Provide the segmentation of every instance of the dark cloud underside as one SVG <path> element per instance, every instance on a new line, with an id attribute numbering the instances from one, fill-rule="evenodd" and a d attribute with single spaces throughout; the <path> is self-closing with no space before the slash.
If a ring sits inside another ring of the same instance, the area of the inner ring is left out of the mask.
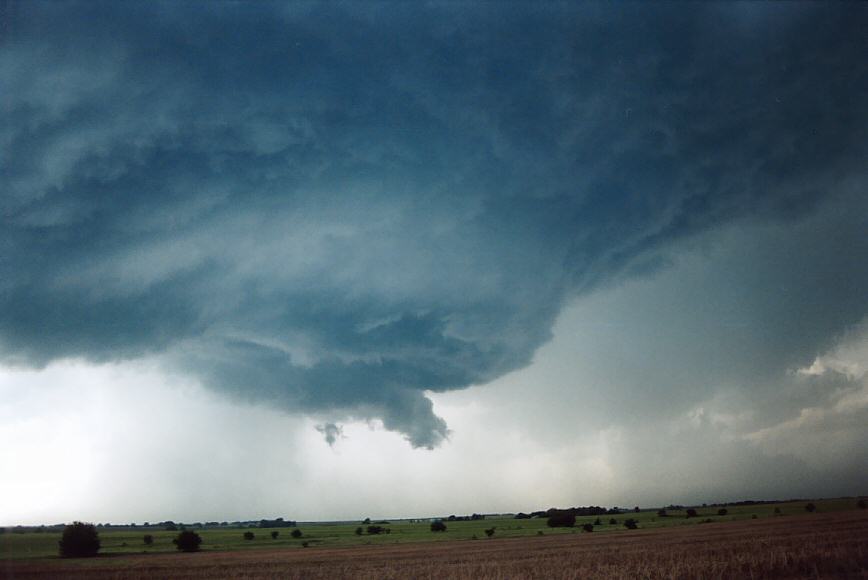
<path id="1" fill-rule="evenodd" d="M 676 241 L 742 217 L 792 221 L 861 182 L 868 138 L 868 9 L 863 5 L 548 5 L 403 5 L 399 4 L 55 3 L 12 3 L 0 59 L 3 145 L 0 250 L 0 352 L 6 361 L 37 366 L 65 356 L 101 361 L 157 355 L 240 397 L 273 402 L 293 411 L 380 418 L 416 446 L 435 446 L 448 431 L 422 392 L 456 389 L 490 380 L 528 364 L 567 299 L 629 275 L 655 270 Z M 830 333 L 866 314 L 858 299 Z"/>

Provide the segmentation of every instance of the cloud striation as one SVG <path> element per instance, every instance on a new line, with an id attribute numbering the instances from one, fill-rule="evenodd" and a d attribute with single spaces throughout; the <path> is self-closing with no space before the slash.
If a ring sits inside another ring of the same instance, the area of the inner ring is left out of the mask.
<path id="1" fill-rule="evenodd" d="M 495 12 L 485 5 L 308 4 L 16 3 L 0 55 L 2 171 L 0 250 L 0 361 L 37 367 L 70 356 L 100 362 L 153 356 L 234 397 L 324 417 L 378 419 L 418 447 L 436 447 L 449 433 L 425 395 L 485 383 L 528 364 L 568 300 L 629 277 L 657 270 L 680 241 L 740 219 L 795 220 L 861 183 L 868 139 L 867 7 L 848 5 L 723 6 L 553 5 L 510 4 Z M 815 352 L 846 325 L 865 317 L 865 303 L 852 299 L 853 306 L 802 350 Z"/>

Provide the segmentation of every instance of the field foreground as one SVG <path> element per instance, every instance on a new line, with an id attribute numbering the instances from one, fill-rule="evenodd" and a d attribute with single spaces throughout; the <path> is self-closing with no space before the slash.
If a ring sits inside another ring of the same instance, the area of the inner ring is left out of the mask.
<path id="1" fill-rule="evenodd" d="M 524 578 L 534 579 L 611 578 L 868 578 L 868 513 L 864 510 L 637 531 L 614 534 L 585 534 L 341 548 L 314 548 L 303 550 L 268 550 L 103 557 L 81 560 L 11 560 L 0 562 L 0 579 L 51 578 L 88 579 L 201 579 L 210 578 L 267 579 L 287 578 L 328 579 L 340 578 L 369 579 L 427 578 L 486 579 Z"/>

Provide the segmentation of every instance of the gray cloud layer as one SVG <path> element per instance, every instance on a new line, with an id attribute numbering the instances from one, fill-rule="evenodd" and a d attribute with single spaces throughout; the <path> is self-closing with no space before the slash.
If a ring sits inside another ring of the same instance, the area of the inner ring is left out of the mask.
<path id="1" fill-rule="evenodd" d="M 483 6 L 366 4 L 362 9 L 317 5 L 27 3 L 13 13 L 0 64 L 4 92 L 0 136 L 3 142 L 0 253 L 0 354 L 7 363 L 41 365 L 65 356 L 101 361 L 157 355 L 233 396 L 275 404 L 292 411 L 381 419 L 415 446 L 436 446 L 449 432 L 423 393 L 483 383 L 528 364 L 567 299 L 622 278 L 658 269 L 675 242 L 742 217 L 783 221 L 811 213 L 826 200 L 859 186 L 868 142 L 866 6 L 694 6 L 689 10 L 639 6 L 530 7 L 515 4 L 494 14 Z M 821 293 L 838 322 L 808 332 L 791 353 L 814 352 L 844 326 L 865 316 L 865 302 Z M 833 262 L 826 278 L 848 288 Z"/>

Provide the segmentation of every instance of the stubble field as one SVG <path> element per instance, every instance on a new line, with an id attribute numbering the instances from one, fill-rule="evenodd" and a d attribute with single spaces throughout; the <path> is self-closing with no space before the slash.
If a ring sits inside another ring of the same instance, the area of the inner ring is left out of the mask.
<path id="1" fill-rule="evenodd" d="M 300 549 L 271 549 L 185 554 L 152 554 L 107 556 L 86 560 L 34 559 L 11 559 L 0 562 L 0 577 L 7 579 L 50 578 L 88 579 L 194 579 L 217 578 L 261 579 L 293 578 L 318 579 L 350 578 L 359 579 L 438 578 L 472 579 L 662 578 L 868 578 L 868 512 L 859 510 L 631 531 L 614 534 L 568 534 L 462 541 Z"/>

